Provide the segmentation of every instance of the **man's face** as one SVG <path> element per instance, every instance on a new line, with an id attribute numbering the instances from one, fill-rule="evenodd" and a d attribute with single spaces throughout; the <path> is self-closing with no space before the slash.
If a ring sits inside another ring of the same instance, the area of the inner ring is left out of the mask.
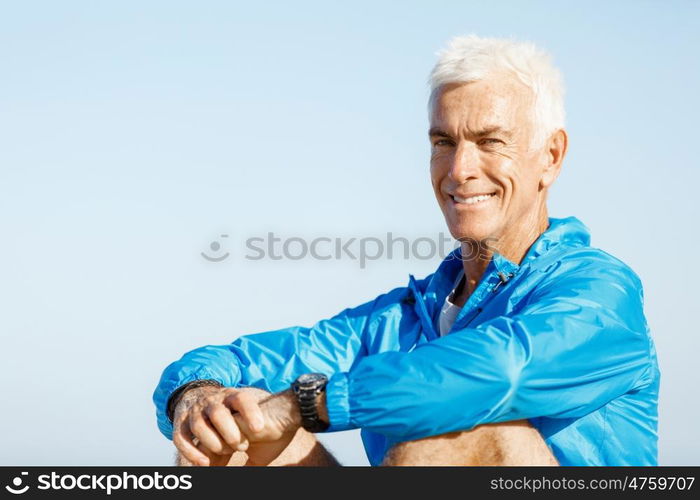
<path id="1" fill-rule="evenodd" d="M 439 89 L 435 99 L 430 123 L 431 159 L 431 178 L 434 191 L 453 238 L 483 241 L 487 238 L 501 238 L 506 231 L 517 231 L 524 224 L 534 224 L 544 205 L 546 192 L 540 184 L 545 158 L 545 148 L 530 152 L 533 131 L 532 108 L 534 97 L 530 89 L 511 77 L 505 75 L 471 83 L 446 85 Z"/>

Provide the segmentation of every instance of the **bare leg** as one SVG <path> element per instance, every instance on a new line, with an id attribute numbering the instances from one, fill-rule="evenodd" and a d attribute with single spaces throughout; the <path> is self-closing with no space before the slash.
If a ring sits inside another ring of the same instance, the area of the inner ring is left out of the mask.
<path id="1" fill-rule="evenodd" d="M 300 428 L 294 438 L 289 445 L 269 466 L 340 466 L 338 462 L 312 434 Z M 244 466 L 248 464 L 248 455 L 244 452 L 236 452 L 229 456 L 210 456 L 211 464 L 217 466 Z M 176 465 L 181 466 L 191 466 L 192 464 L 178 453 L 176 459 Z"/>
<path id="2" fill-rule="evenodd" d="M 470 465 L 481 466 L 504 465 L 559 465 L 552 453 L 537 430 L 525 420 L 482 425 L 469 431 L 457 432 L 401 443 L 391 448 L 385 457 L 382 465 L 391 466 L 422 465 Z"/>

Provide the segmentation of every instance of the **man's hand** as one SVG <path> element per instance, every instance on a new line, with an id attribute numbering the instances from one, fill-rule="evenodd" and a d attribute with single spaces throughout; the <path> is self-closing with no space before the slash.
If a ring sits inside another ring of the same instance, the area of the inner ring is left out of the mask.
<path id="1" fill-rule="evenodd" d="M 269 396 L 268 392 L 254 388 L 222 388 L 205 386 L 192 389 L 183 394 L 174 412 L 174 427 L 173 442 L 182 455 L 193 464 L 202 465 L 220 464 L 236 451 L 247 451 L 249 444 L 248 439 L 239 427 L 241 423 L 249 434 L 261 432 L 266 436 L 271 435 L 269 430 L 278 427 L 274 425 L 267 429 L 263 413 L 257 402 Z M 264 455 L 269 456 L 277 447 L 268 447 Z M 255 457 L 256 464 L 265 458 Z M 232 412 L 237 412 L 235 420 Z"/>
<path id="2" fill-rule="evenodd" d="M 262 414 L 262 420 L 264 424 L 261 428 L 251 426 L 252 420 L 240 412 L 234 415 L 235 421 L 248 443 L 247 453 L 249 458 L 247 465 L 267 465 L 280 455 L 287 447 L 294 438 L 301 425 L 301 419 L 295 397 L 290 389 L 267 397 L 258 404 Z"/>

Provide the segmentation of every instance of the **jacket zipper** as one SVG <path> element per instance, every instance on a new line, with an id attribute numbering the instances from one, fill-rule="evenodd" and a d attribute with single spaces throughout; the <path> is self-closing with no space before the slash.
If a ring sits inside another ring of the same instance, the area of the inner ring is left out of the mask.
<path id="1" fill-rule="evenodd" d="M 492 293 L 495 293 L 499 287 L 503 284 L 507 283 L 514 275 L 514 273 L 508 273 L 507 275 L 502 272 L 498 272 L 499 280 L 499 281 L 494 287 L 492 290 Z"/>
<path id="2" fill-rule="evenodd" d="M 474 312 L 467 322 L 465 323 L 465 327 L 468 327 L 471 323 L 483 310 L 481 307 L 478 307 Z"/>
<path id="3" fill-rule="evenodd" d="M 503 284 L 507 283 L 514 275 L 514 273 L 510 273 L 506 274 L 502 272 L 498 272 L 499 280 L 491 291 L 492 293 L 496 293 L 499 287 Z M 483 307 L 477 307 L 474 313 L 465 324 L 464 327 L 468 327 L 479 314 L 483 311 Z"/>

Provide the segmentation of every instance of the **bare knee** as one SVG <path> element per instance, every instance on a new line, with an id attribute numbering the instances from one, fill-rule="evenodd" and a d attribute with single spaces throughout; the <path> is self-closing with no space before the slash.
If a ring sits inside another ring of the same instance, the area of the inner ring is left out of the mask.
<path id="1" fill-rule="evenodd" d="M 331 454 L 317 439 L 314 434 L 300 428 L 289 446 L 269 465 L 274 466 L 336 466 L 340 465 L 337 461 Z"/>
<path id="2" fill-rule="evenodd" d="M 315 437 L 314 434 L 308 432 L 300 428 L 290 443 L 284 451 L 268 465 L 271 466 L 336 466 L 340 465 L 336 460 Z M 252 465 L 246 452 L 235 452 L 229 456 L 210 456 L 211 465 L 218 466 L 241 466 Z M 176 456 L 176 465 L 181 466 L 193 466 L 191 462 L 178 453 Z"/>
<path id="3" fill-rule="evenodd" d="M 384 460 L 383 465 L 393 466 L 412 465 L 558 465 L 555 458 L 537 430 L 526 421 L 517 421 L 482 425 L 468 431 L 454 432 L 422 439 L 400 443 L 390 449 Z"/>

